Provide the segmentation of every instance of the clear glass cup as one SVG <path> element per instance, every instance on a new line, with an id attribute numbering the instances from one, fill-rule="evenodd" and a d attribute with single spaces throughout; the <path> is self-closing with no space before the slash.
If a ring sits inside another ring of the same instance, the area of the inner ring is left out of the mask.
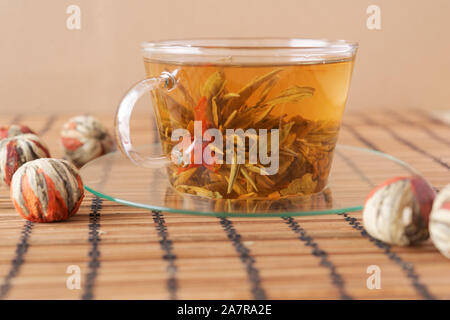
<path id="1" fill-rule="evenodd" d="M 326 187 L 349 88 L 357 47 L 354 42 L 305 39 L 200 39 L 196 40 L 178 40 L 142 43 L 142 48 L 147 77 L 129 90 L 119 105 L 116 117 L 116 136 L 122 152 L 134 163 L 141 166 L 167 168 L 169 181 L 177 191 L 215 199 L 279 199 L 313 194 L 322 191 Z M 130 117 L 136 101 L 147 92 L 151 92 L 151 98 L 163 151 L 162 155 L 144 156 L 131 144 L 130 129 Z"/>

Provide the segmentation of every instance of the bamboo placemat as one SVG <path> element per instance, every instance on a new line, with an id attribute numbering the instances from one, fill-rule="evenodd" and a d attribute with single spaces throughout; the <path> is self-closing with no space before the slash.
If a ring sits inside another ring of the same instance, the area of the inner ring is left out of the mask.
<path id="1" fill-rule="evenodd" d="M 0 298 L 7 299 L 279 299 L 450 299 L 450 261 L 439 254 L 430 241 L 411 248 L 389 246 L 370 237 L 363 229 L 360 212 L 319 216 L 288 218 L 220 218 L 192 216 L 133 208 L 97 198 L 88 193 L 79 212 L 68 222 L 52 224 L 29 223 L 19 217 L 11 205 L 7 188 L 0 189 Z M 339 142 L 383 151 L 404 160 L 417 169 L 438 189 L 450 182 L 450 126 L 432 117 L 426 111 L 412 110 L 401 114 L 394 111 L 355 113 L 346 114 Z M 18 122 L 28 125 L 37 131 L 50 147 L 52 156 L 61 157 L 58 142 L 59 129 L 70 116 L 56 115 L 46 116 L 1 116 L 2 124 Z M 150 116 L 140 116 L 134 122 L 138 143 L 152 140 Z M 81 288 L 70 290 L 66 286 L 68 266 L 79 266 L 81 273 Z M 366 283 L 368 276 L 367 267 L 377 265 L 381 271 L 381 289 L 368 289 Z M 112 115 L 97 115 L 112 131 Z M 373 170 L 377 171 L 377 164 L 373 162 Z"/>

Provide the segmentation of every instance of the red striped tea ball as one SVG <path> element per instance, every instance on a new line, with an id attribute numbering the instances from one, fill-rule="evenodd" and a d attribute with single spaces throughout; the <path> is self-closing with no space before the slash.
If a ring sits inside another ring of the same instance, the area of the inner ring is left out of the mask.
<path id="1" fill-rule="evenodd" d="M 61 132 L 61 144 L 64 152 L 67 158 L 78 167 L 80 167 L 92 160 L 113 150 L 114 148 L 114 142 L 104 125 L 91 116 L 76 116 L 65 123 Z"/>
<path id="2" fill-rule="evenodd" d="M 448 185 L 440 191 L 435 200 L 433 204 L 433 208 L 431 213 L 429 226 L 430 234 L 432 240 L 434 244 L 443 255 L 450 259 L 450 185 Z"/>
<path id="3" fill-rule="evenodd" d="M 66 220 L 77 212 L 84 196 L 83 184 L 80 176 L 76 168 L 67 161 L 48 158 L 28 162 L 18 169 L 13 177 L 10 189 L 10 195 L 16 209 L 23 218 L 35 222 L 53 222 Z"/>
<path id="4" fill-rule="evenodd" d="M 367 232 L 375 238 L 387 243 L 404 246 L 428 239 L 429 234 L 428 229 L 429 217 L 435 195 L 435 193 L 428 183 L 421 176 L 412 176 L 410 177 L 396 177 L 385 182 L 374 189 L 369 195 L 365 203 L 363 214 L 363 222 Z"/>
<path id="5" fill-rule="evenodd" d="M 15 171 L 26 162 L 40 158 L 47 158 L 50 157 L 47 145 L 41 141 L 39 137 L 33 134 L 24 134 L 21 135 L 1 140 L 0 143 L 0 183 L 4 183 L 8 185 L 11 183 L 11 179 Z"/>
<path id="6" fill-rule="evenodd" d="M 16 124 L 13 124 L 6 127 L 0 127 L 0 140 L 6 138 L 8 138 L 28 133 L 35 134 L 28 126 Z"/>

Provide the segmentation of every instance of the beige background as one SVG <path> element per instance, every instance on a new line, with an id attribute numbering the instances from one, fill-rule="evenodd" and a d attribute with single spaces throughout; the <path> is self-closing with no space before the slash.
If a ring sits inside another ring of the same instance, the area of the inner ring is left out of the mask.
<path id="1" fill-rule="evenodd" d="M 388 0 L 271 0 L 172 0 L 168 1 L 136 0 L 0 0 L 0 83 L 0 113 L 25 111 L 36 112 L 113 111 L 125 90 L 145 75 L 139 48 L 140 41 L 170 38 L 246 36 L 335 38 L 359 41 L 360 45 L 347 110 L 365 110 L 369 112 L 375 108 L 409 108 L 448 109 L 450 98 L 449 78 L 450 74 L 450 0 L 444 0 Z M 366 28 L 366 7 L 374 3 L 381 7 L 382 29 L 373 31 Z M 66 7 L 74 3 L 81 7 L 81 30 L 70 31 L 66 27 Z"/>

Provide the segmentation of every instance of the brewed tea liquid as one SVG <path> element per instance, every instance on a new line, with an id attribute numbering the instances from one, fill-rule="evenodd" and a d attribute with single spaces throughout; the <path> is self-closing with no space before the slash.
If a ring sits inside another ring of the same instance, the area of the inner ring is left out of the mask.
<path id="1" fill-rule="evenodd" d="M 152 94 L 163 150 L 170 157 L 172 149 L 179 141 L 172 141 L 171 134 L 177 128 L 186 129 L 193 133 L 193 121 L 202 121 L 205 128 L 215 128 L 222 132 L 226 141 L 226 129 L 279 129 L 279 170 L 274 174 L 264 174 L 266 165 L 259 163 L 244 163 L 182 164 L 169 167 L 169 177 L 174 187 L 179 191 L 212 198 L 239 199 L 277 199 L 285 197 L 305 195 L 321 191 L 326 185 L 349 87 L 353 65 L 353 60 L 328 63 L 286 65 L 279 66 L 237 65 L 185 65 L 165 64 L 148 60 L 144 60 L 148 78 L 158 76 L 164 71 L 172 73 L 178 82 L 174 90 L 168 92 L 163 89 L 157 89 Z M 246 157 L 250 154 L 249 143 L 245 144 Z M 262 138 L 257 135 L 248 139 L 258 140 Z M 239 143 L 236 139 L 236 150 Z M 220 153 L 227 150 L 216 150 Z"/>

